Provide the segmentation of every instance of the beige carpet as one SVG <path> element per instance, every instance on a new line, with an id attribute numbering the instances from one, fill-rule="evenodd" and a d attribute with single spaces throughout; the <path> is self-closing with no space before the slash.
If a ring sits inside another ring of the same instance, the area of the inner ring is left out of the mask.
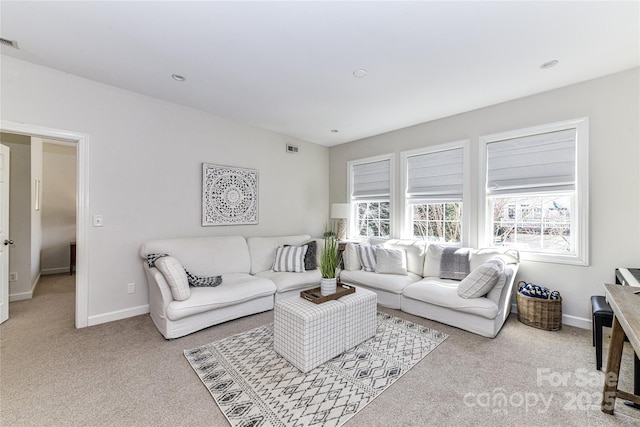
<path id="1" fill-rule="evenodd" d="M 43 276 L 34 299 L 10 303 L 10 319 L 0 326 L 0 426 L 226 426 L 227 421 L 184 357 L 182 351 L 272 322 L 273 312 L 263 313 L 212 327 L 180 339 L 166 341 L 157 331 L 148 315 L 76 330 L 74 326 L 74 303 L 73 282 L 67 275 Z M 449 335 L 444 345 L 417 365 L 344 426 L 498 426 L 510 425 L 551 426 L 585 426 L 640 425 L 640 412 L 618 403 L 613 417 L 600 412 L 598 402 L 603 375 L 596 370 L 590 331 L 569 327 L 557 332 L 540 331 L 520 324 L 513 314 L 497 338 L 489 339 L 398 311 L 380 308 L 385 312 L 436 329 Z M 632 391 L 632 352 L 627 347 L 623 361 L 622 388 Z"/>

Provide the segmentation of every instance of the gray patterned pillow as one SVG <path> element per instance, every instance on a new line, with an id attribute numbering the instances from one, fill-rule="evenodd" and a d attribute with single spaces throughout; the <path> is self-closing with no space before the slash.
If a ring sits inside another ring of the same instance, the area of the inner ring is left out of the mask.
<path id="1" fill-rule="evenodd" d="M 278 247 L 276 253 L 276 257 L 272 268 L 274 272 L 304 272 L 305 270 L 304 258 L 307 251 L 307 245 L 302 246 L 292 246 Z"/>
<path id="2" fill-rule="evenodd" d="M 458 295 L 463 298 L 476 298 L 485 296 L 496 284 L 504 270 L 505 264 L 503 260 L 499 258 L 494 258 L 483 263 L 461 281 L 458 287 Z"/>
<path id="3" fill-rule="evenodd" d="M 359 245 L 357 247 L 359 259 L 363 270 L 370 272 L 374 272 L 376 267 L 376 255 L 374 247 L 370 245 Z"/>
<path id="4" fill-rule="evenodd" d="M 304 244 L 307 246 L 307 251 L 304 258 L 304 267 L 305 271 L 313 270 L 317 269 L 316 255 L 317 251 L 317 243 L 314 239 Z M 286 247 L 291 245 L 283 245 Z"/>

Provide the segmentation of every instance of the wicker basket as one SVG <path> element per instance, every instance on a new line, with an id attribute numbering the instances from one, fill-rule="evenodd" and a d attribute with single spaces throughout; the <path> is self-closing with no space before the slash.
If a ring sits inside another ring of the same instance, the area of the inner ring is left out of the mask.
<path id="1" fill-rule="evenodd" d="M 561 330 L 562 326 L 562 298 L 560 297 L 556 300 L 531 297 L 522 294 L 516 290 L 517 298 L 517 319 L 522 323 L 540 329 L 551 331 Z M 524 283 L 519 281 L 518 288 L 520 288 L 520 283 Z"/>

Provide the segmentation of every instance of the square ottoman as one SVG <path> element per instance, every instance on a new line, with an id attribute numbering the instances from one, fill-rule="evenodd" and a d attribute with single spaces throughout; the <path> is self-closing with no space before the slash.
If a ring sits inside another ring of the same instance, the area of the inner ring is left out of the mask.
<path id="1" fill-rule="evenodd" d="M 364 288 L 357 288 L 356 292 L 342 297 L 336 300 L 345 305 L 345 350 L 351 349 L 375 335 L 377 327 L 377 294 Z"/>
<path id="2" fill-rule="evenodd" d="M 300 298 L 292 298 L 279 301 L 274 305 L 274 350 L 301 371 L 305 373 L 345 351 L 345 305 L 337 301 L 329 301 L 322 304 L 315 304 Z"/>

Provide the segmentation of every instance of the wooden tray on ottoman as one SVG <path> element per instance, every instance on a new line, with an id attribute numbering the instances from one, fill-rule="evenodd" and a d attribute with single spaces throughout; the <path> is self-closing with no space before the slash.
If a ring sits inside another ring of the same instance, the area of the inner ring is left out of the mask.
<path id="1" fill-rule="evenodd" d="M 350 285 L 342 283 L 338 283 L 334 294 L 327 295 L 325 296 L 321 295 L 321 289 L 320 287 L 307 290 L 301 291 L 300 296 L 304 299 L 316 304 L 320 304 L 331 300 L 335 300 L 344 296 L 355 292 L 355 286 Z"/>

